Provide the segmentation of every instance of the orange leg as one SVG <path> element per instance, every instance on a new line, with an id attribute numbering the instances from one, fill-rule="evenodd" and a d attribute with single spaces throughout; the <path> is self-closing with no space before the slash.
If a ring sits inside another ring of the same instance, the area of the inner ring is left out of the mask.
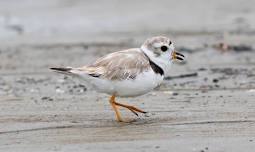
<path id="1" fill-rule="evenodd" d="M 114 110 L 118 121 L 123 122 L 123 119 L 122 121 L 121 116 L 118 110 L 117 106 L 120 106 L 128 109 L 132 112 L 137 116 L 138 116 L 137 112 L 142 113 L 146 113 L 146 112 L 133 106 L 122 104 L 115 101 L 115 95 L 111 96 L 110 100 L 110 104 L 111 104 Z"/>
<path id="2" fill-rule="evenodd" d="M 133 106 L 123 104 L 115 102 L 116 105 L 119 106 L 123 107 L 128 109 L 137 115 L 136 111 L 137 112 L 144 113 L 148 113 L 144 111 Z"/>
<path id="3" fill-rule="evenodd" d="M 119 112 L 117 107 L 115 103 L 115 95 L 113 95 L 111 96 L 109 101 L 112 107 L 115 112 L 117 120 L 117 121 L 122 122 L 123 122 L 122 118 L 121 117 L 120 112 Z"/>

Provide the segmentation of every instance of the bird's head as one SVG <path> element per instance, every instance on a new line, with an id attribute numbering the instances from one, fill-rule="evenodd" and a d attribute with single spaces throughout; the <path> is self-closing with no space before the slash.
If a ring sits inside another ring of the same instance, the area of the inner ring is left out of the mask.
<path id="1" fill-rule="evenodd" d="M 154 62 L 162 68 L 163 68 L 163 70 L 167 69 L 167 66 L 173 62 L 171 61 L 177 60 L 181 61 L 184 60 L 184 55 L 175 51 L 173 42 L 168 38 L 166 37 L 160 36 L 156 36 L 158 37 L 154 37 L 147 39 L 141 47 L 141 49 L 150 59 L 150 60 Z"/>

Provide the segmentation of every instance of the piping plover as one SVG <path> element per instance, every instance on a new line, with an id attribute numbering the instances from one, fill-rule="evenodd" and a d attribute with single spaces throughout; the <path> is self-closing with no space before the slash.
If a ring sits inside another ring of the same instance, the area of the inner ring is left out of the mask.
<path id="1" fill-rule="evenodd" d="M 122 107 L 126 108 L 132 112 L 136 115 L 139 115 L 136 113 L 146 113 L 146 112 L 136 107 L 116 102 L 115 98 L 116 96 L 125 97 L 132 97 L 142 95 L 152 90 L 156 87 L 160 85 L 163 80 L 165 74 L 169 67 L 175 59 L 179 60 L 183 60 L 184 56 L 174 50 L 174 46 L 172 42 L 169 38 L 161 36 L 148 38 L 140 48 L 134 48 L 116 52 L 112 53 L 100 58 L 93 63 L 89 65 L 76 68 L 69 67 L 51 68 L 53 70 L 60 73 L 75 76 L 85 81 L 92 86 L 95 90 L 99 92 L 104 93 L 111 95 L 109 101 L 116 115 L 117 121 L 123 121 L 119 112 L 118 107 Z"/>

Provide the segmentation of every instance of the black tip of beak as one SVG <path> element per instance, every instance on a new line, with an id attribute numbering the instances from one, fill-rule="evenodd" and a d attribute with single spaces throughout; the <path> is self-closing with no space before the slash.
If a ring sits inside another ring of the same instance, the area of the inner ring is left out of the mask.
<path id="1" fill-rule="evenodd" d="M 176 55 L 180 56 L 184 58 L 185 56 L 183 54 L 176 52 Z"/>
<path id="2" fill-rule="evenodd" d="M 182 58 L 178 56 L 175 58 L 182 61 L 185 59 L 183 58 Z M 184 57 L 183 55 L 182 57 Z"/>
<path id="3" fill-rule="evenodd" d="M 183 61 L 185 57 L 184 55 L 175 51 L 174 54 L 174 59 L 176 59 L 180 61 Z"/>

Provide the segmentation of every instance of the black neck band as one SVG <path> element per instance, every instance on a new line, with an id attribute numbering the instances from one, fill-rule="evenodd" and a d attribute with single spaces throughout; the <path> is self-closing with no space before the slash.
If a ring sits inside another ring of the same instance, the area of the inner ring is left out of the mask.
<path id="1" fill-rule="evenodd" d="M 152 61 L 150 59 L 146 54 L 142 51 L 144 54 L 148 59 L 151 67 L 156 74 L 164 75 L 164 73 L 163 69 L 156 64 Z"/>

